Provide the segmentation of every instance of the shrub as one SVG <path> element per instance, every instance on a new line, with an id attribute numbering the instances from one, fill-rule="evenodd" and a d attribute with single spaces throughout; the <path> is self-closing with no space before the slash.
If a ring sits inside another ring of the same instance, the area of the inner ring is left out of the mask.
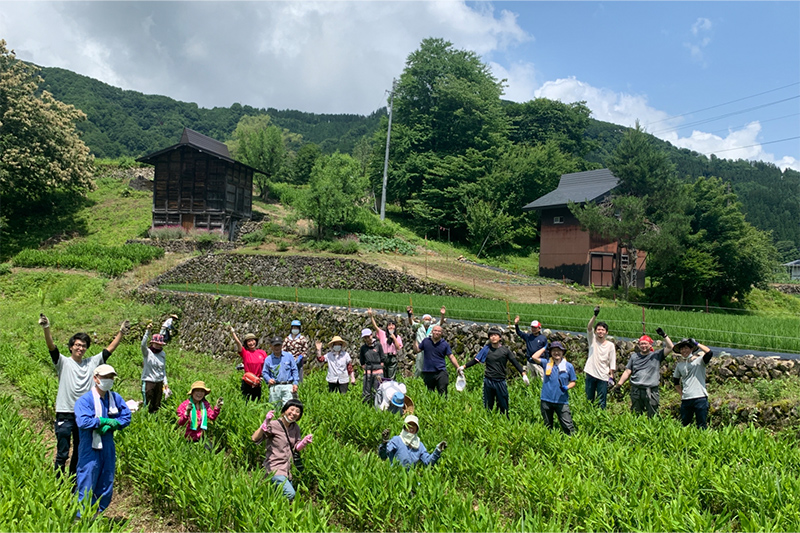
<path id="1" fill-rule="evenodd" d="M 280 201 L 280 203 L 286 206 L 294 206 L 296 201 L 301 195 L 304 188 L 287 183 L 273 182 L 269 182 L 268 187 L 271 194 Z"/>
<path id="2" fill-rule="evenodd" d="M 208 244 L 227 240 L 226 236 L 221 232 L 216 230 L 208 230 L 200 228 L 193 228 L 188 233 L 189 238 L 201 244 Z"/>
<path id="3" fill-rule="evenodd" d="M 342 240 L 337 240 L 332 242 L 328 248 L 329 252 L 337 254 L 356 254 L 359 250 L 359 246 L 357 241 L 353 239 L 344 239 Z"/>
<path id="4" fill-rule="evenodd" d="M 183 239 L 186 235 L 186 233 L 182 226 L 160 226 L 162 227 L 152 228 L 148 231 L 149 238 L 156 240 L 176 240 Z"/>
<path id="5" fill-rule="evenodd" d="M 97 244 L 81 243 L 74 243 L 62 248 L 46 250 L 23 250 L 12 259 L 14 266 L 31 268 L 38 267 L 49 267 L 95 271 L 114 277 L 118 276 L 140 264 L 144 264 L 154 259 L 162 257 L 164 253 L 163 249 L 142 244 L 130 244 L 119 246 L 106 246 Z"/>
<path id="6" fill-rule="evenodd" d="M 11 268 L 9 264 L 7 263 L 4 263 L 0 264 L 0 275 L 5 275 L 11 273 Z"/>
<path id="7" fill-rule="evenodd" d="M 752 384 L 758 393 L 760 400 L 768 402 L 777 400 L 781 394 L 782 384 L 778 381 L 772 381 L 763 379 L 759 379 Z"/>
<path id="8" fill-rule="evenodd" d="M 404 240 L 399 238 L 390 238 L 374 235 L 359 234 L 359 240 L 364 248 L 368 251 L 382 253 L 396 253 L 402 255 L 414 255 L 416 246 L 410 244 Z"/>

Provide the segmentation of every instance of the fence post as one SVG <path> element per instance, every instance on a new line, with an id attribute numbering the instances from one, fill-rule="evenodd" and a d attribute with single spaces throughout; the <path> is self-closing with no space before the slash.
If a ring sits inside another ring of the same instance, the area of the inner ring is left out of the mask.
<path id="1" fill-rule="evenodd" d="M 219 283 L 217 280 L 216 285 L 216 294 L 219 295 Z"/>
<path id="2" fill-rule="evenodd" d="M 506 302 L 507 312 L 507 322 L 510 327 L 511 322 L 510 317 L 510 311 L 508 299 L 506 299 L 505 304 Z"/>
<path id="3" fill-rule="evenodd" d="M 642 329 L 643 327 L 642 334 L 645 335 L 646 333 L 646 328 L 645 311 L 645 307 L 643 306 L 641 307 L 642 311 Z"/>
<path id="4" fill-rule="evenodd" d="M 351 292 L 349 288 L 348 290 L 348 311 L 352 310 L 351 309 Z"/>
<path id="5" fill-rule="evenodd" d="M 252 297 L 252 284 L 250 284 L 249 287 L 249 295 L 251 299 Z"/>
<path id="6" fill-rule="evenodd" d="M 298 290 L 298 289 L 295 285 L 295 293 L 296 303 L 299 303 Z"/>
<path id="7" fill-rule="evenodd" d="M 708 313 L 709 313 L 708 299 L 706 299 L 706 307 L 705 312 Z"/>

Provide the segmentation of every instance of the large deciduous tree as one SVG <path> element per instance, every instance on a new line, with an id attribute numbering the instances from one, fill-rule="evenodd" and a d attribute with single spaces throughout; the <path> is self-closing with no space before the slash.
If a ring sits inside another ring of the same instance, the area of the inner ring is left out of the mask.
<path id="1" fill-rule="evenodd" d="M 12 218 L 18 221 L 34 214 L 33 204 L 42 200 L 49 194 L 59 191 L 82 193 L 92 186 L 92 157 L 76 131 L 75 123 L 85 120 L 85 113 L 57 100 L 47 91 L 36 94 L 42 80 L 37 73 L 39 68 L 17 60 L 13 51 L 8 50 L 5 40 L 0 40 L 0 202 L 1 206 L 0 229 Z"/>
<path id="2" fill-rule="evenodd" d="M 337 152 L 330 156 L 319 158 L 312 171 L 309 185 L 296 206 L 302 215 L 312 220 L 316 226 L 318 239 L 324 237 L 330 230 L 346 225 L 354 220 L 368 185 L 368 180 L 361 175 L 359 163 L 349 155 Z"/>

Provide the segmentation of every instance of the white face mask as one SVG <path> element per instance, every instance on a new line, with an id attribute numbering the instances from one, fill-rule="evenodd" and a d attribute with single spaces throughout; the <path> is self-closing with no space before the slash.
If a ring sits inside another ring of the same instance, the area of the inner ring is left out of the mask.
<path id="1" fill-rule="evenodd" d="M 98 386 L 100 390 L 105 391 L 110 391 L 112 388 L 114 383 L 114 379 L 99 379 L 99 384 Z"/>
<path id="2" fill-rule="evenodd" d="M 429 326 L 431 322 L 430 320 L 424 320 L 423 323 L 425 326 Z"/>
<path id="3" fill-rule="evenodd" d="M 342 346 L 340 345 L 333 345 L 332 350 L 335 352 L 339 352 L 342 350 Z"/>
<path id="4" fill-rule="evenodd" d="M 294 329 L 291 329 L 291 333 L 296 336 L 300 333 L 300 329 L 296 328 L 292 328 Z"/>

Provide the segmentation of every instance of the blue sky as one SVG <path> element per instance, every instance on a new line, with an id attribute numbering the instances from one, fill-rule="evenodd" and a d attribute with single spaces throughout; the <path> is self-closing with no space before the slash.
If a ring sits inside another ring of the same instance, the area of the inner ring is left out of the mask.
<path id="1" fill-rule="evenodd" d="M 628 126 L 639 120 L 646 130 L 679 146 L 726 158 L 757 159 L 800 170 L 800 138 L 800 126 L 800 2 L 596 2 L 324 1 L 312 2 L 47 2 L 0 2 L 0 35 L 20 58 L 42 65 L 66 68 L 122 88 L 194 102 L 203 107 L 228 106 L 234 103 L 316 112 L 368 114 L 384 104 L 392 78 L 400 75 L 406 58 L 425 37 L 441 37 L 479 54 L 497 77 L 507 79 L 506 98 L 520 102 L 541 96 L 568 102 L 585 100 L 595 118 Z"/>

